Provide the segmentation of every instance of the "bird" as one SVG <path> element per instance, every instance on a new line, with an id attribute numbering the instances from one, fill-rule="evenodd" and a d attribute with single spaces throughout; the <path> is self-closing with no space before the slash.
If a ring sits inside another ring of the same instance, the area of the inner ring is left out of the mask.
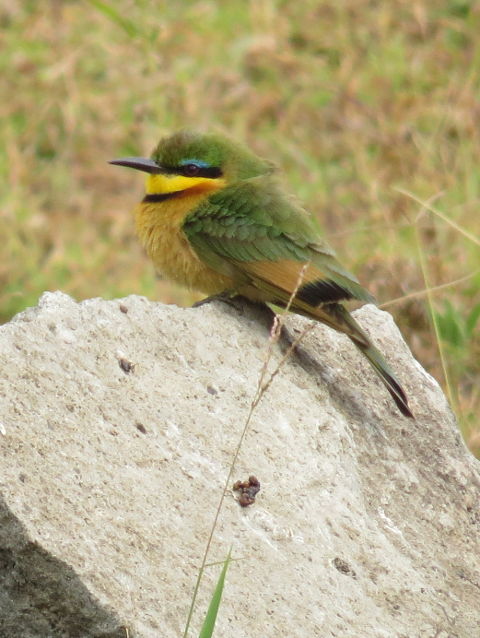
<path id="1" fill-rule="evenodd" d="M 281 307 L 320 322 L 348 336 L 370 363 L 403 415 L 413 418 L 405 391 L 383 356 L 343 303 L 351 300 L 372 303 L 375 299 L 338 260 L 335 252 L 322 237 L 312 217 L 285 189 L 273 163 L 258 156 L 245 146 L 218 132 L 201 132 L 184 129 L 162 138 L 149 158 L 129 157 L 111 160 L 111 164 L 147 172 L 144 198 L 135 208 L 135 226 L 139 238 L 159 273 L 177 283 L 210 296 L 242 296 L 253 302 Z"/>

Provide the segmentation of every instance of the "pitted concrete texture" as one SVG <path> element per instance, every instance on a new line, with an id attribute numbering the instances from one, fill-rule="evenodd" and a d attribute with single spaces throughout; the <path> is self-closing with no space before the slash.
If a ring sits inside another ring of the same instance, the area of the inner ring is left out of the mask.
<path id="1" fill-rule="evenodd" d="M 134 297 L 111 301 L 95 299 L 79 303 L 60 293 L 45 293 L 39 304 L 0 328 L 0 452 L 1 456 L 0 593 L 0 636 L 28 638 L 179 638 L 183 633 L 197 575 L 223 487 L 252 402 L 266 354 L 269 331 L 256 310 L 215 303 L 184 310 Z M 414 360 L 389 315 L 367 305 L 355 314 L 385 355 L 407 391 L 416 421 L 402 417 L 383 386 L 347 338 L 319 325 L 306 335 L 297 353 L 288 358 L 254 411 L 230 484 L 254 474 L 262 484 L 254 504 L 241 509 L 231 489 L 225 495 L 208 562 L 223 561 L 231 545 L 235 561 L 230 564 L 215 634 L 224 638 L 322 637 L 349 638 L 473 638 L 480 635 L 480 565 L 479 464 L 464 447 L 452 414 L 439 386 Z M 197 635 L 220 569 L 218 564 L 205 570 L 190 635 Z M 292 335 L 309 325 L 308 320 L 291 316 L 285 320 Z M 283 351 L 278 343 L 272 347 L 271 370 L 282 359 Z"/>

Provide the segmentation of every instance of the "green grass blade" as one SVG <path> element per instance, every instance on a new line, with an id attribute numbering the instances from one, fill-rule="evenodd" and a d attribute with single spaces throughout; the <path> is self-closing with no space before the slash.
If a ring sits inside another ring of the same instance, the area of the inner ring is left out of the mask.
<path id="1" fill-rule="evenodd" d="M 210 602 L 208 610 L 199 635 L 199 638 L 212 638 L 214 628 L 219 607 L 224 587 L 225 576 L 231 559 L 231 549 L 225 561 Z"/>
<path id="2" fill-rule="evenodd" d="M 473 336 L 476 329 L 477 323 L 480 317 L 480 304 L 477 304 L 472 311 L 468 316 L 465 323 L 468 336 L 471 337 Z"/>
<path id="3" fill-rule="evenodd" d="M 138 35 L 138 30 L 134 22 L 122 16 L 120 12 L 115 9 L 113 5 L 107 3 L 100 0 L 88 0 L 90 4 L 122 28 L 130 37 L 134 37 Z"/>

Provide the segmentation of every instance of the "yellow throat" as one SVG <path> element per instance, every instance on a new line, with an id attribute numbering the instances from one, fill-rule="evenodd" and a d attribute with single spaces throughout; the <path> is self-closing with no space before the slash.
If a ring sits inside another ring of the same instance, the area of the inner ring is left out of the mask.
<path id="1" fill-rule="evenodd" d="M 225 180 L 221 178 L 213 179 L 202 177 L 190 177 L 172 174 L 149 174 L 146 179 L 146 195 L 164 194 L 188 191 L 193 188 L 203 191 L 209 191 L 223 188 L 226 184 Z"/>

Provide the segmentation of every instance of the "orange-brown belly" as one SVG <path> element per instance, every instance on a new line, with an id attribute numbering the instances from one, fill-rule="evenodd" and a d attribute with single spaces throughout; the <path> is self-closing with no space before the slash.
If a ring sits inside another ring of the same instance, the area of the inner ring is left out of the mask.
<path id="1" fill-rule="evenodd" d="M 226 290 L 233 290 L 235 286 L 233 279 L 218 273 L 202 262 L 192 248 L 182 229 L 183 222 L 187 214 L 196 207 L 202 198 L 197 195 L 180 197 L 157 203 L 140 203 L 135 210 L 136 229 L 140 239 L 158 271 L 167 278 L 189 288 L 203 292 L 209 295 L 217 294 Z"/>

